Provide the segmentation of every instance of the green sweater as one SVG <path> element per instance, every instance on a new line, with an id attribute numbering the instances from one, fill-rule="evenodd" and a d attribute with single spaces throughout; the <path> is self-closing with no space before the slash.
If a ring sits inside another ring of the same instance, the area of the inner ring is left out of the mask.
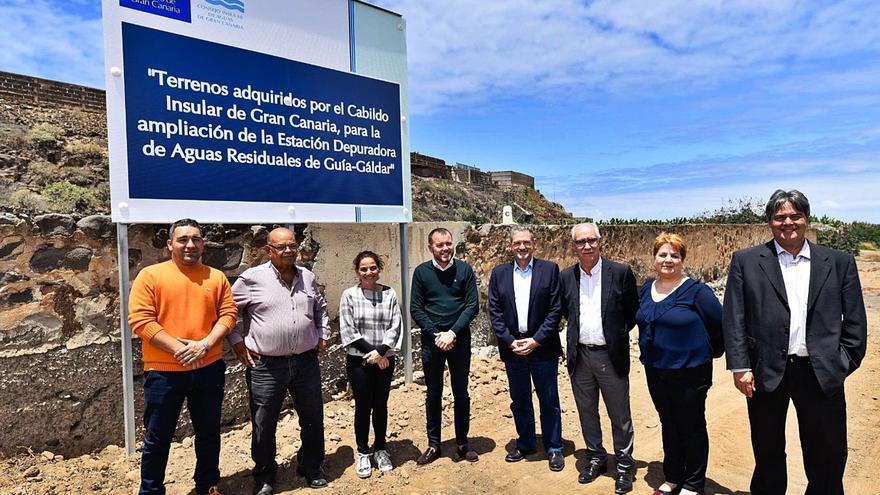
<path id="1" fill-rule="evenodd" d="M 465 262 L 453 258 L 454 265 L 443 272 L 434 267 L 431 261 L 423 263 L 416 267 L 413 275 L 410 310 L 412 318 L 421 329 L 422 338 L 433 338 L 436 332 L 451 330 L 457 335 L 468 334 L 470 322 L 478 315 L 479 307 L 476 279 L 472 268 Z"/>

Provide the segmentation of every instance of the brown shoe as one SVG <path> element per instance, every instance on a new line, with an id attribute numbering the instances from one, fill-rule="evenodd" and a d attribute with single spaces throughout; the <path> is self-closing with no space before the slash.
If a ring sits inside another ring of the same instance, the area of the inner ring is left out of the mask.
<path id="1" fill-rule="evenodd" d="M 417 465 L 426 465 L 430 463 L 439 458 L 440 454 L 439 448 L 435 447 L 428 447 L 419 457 L 417 460 Z"/>
<path id="2" fill-rule="evenodd" d="M 458 447 L 457 452 L 458 455 L 461 460 L 465 460 L 469 462 L 474 462 L 478 461 L 479 457 L 477 453 L 467 445 L 462 447 Z"/>

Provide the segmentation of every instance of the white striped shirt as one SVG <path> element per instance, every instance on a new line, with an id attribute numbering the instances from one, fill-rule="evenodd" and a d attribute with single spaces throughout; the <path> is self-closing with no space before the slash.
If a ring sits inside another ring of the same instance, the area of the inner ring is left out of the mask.
<path id="1" fill-rule="evenodd" d="M 316 348 L 320 338 L 329 339 L 330 331 L 325 299 L 318 289 L 314 273 L 297 265 L 297 276 L 290 287 L 286 285 L 277 269 L 270 262 L 248 269 L 237 279 L 232 288 L 233 295 L 243 322 L 240 335 L 238 328 L 229 335 L 230 345 L 243 341 L 248 349 L 261 355 L 274 356 L 284 356 L 302 353 Z"/>
<path id="2" fill-rule="evenodd" d="M 382 290 L 373 290 L 363 289 L 359 285 L 346 289 L 341 296 L 339 312 L 340 335 L 342 343 L 347 349 L 348 355 L 363 356 L 362 352 L 350 344 L 362 338 L 369 344 L 375 347 L 384 344 L 390 348 L 384 356 L 390 356 L 400 349 L 402 338 L 402 324 L 401 313 L 396 293 L 392 287 L 376 284 Z"/>
<path id="3" fill-rule="evenodd" d="M 789 343 L 788 354 L 806 357 L 808 353 L 806 345 L 806 331 L 807 309 L 810 279 L 810 252 L 809 243 L 805 241 L 797 256 L 793 256 L 774 240 L 783 279 L 790 312 L 789 337 Z"/>

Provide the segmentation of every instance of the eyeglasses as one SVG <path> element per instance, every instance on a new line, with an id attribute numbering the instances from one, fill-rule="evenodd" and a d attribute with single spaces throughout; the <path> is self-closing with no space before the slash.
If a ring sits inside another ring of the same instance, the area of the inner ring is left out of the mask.
<path id="1" fill-rule="evenodd" d="M 299 243 L 291 243 L 287 244 L 268 244 L 271 248 L 279 252 L 283 252 L 288 250 L 293 251 L 297 251 L 299 247 Z"/>
<path id="2" fill-rule="evenodd" d="M 583 247 L 587 244 L 593 246 L 597 245 L 599 241 L 599 237 L 590 237 L 592 238 L 578 239 L 573 240 L 573 243 L 578 247 Z"/>

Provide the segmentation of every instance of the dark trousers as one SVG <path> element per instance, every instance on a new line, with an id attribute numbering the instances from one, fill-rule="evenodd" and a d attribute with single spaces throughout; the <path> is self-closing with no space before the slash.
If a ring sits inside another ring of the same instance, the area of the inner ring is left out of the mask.
<path id="1" fill-rule="evenodd" d="M 139 494 L 165 494 L 164 479 L 170 447 L 184 401 L 186 401 L 195 435 L 196 464 L 194 478 L 197 495 L 207 494 L 209 487 L 217 484 L 220 478 L 219 464 L 220 444 L 220 421 L 225 379 L 225 364 L 221 359 L 209 365 L 192 371 L 146 371 L 144 382 L 144 418 L 145 434 L 141 465 L 141 482 Z"/>
<path id="2" fill-rule="evenodd" d="M 459 446 L 468 444 L 470 401 L 468 393 L 468 383 L 471 355 L 470 334 L 459 335 L 451 351 L 444 351 L 435 346 L 433 340 L 423 339 L 421 353 L 427 391 L 426 406 L 426 421 L 429 446 L 439 449 L 441 441 L 443 379 L 445 364 L 448 363 L 454 402 L 454 419 L 456 442 Z"/>
<path id="3" fill-rule="evenodd" d="M 532 396 L 532 382 L 539 401 L 541 428 L 544 448 L 547 453 L 554 451 L 562 451 L 561 420 L 561 412 L 557 382 L 558 362 L 556 358 L 530 356 L 515 356 L 504 361 L 509 383 L 512 412 L 518 436 L 516 446 L 521 450 L 536 450 L 535 417 Z"/>
<path id="4" fill-rule="evenodd" d="M 661 422 L 664 455 L 663 468 L 666 481 L 680 485 L 685 489 L 700 493 L 704 490 L 709 448 L 709 441 L 705 416 L 705 405 L 707 394 L 712 382 L 712 365 L 710 363 L 696 368 L 670 369 L 661 369 L 645 366 L 646 376 L 649 392 Z"/>
<path id="5" fill-rule="evenodd" d="M 574 397 L 578 410 L 581 427 L 586 445 L 588 458 L 603 464 L 607 463 L 608 454 L 602 443 L 602 433 L 599 412 L 599 399 L 601 395 L 606 407 L 612 430 L 612 438 L 618 472 L 635 471 L 635 464 L 632 456 L 634 445 L 634 433 L 629 400 L 629 376 L 619 376 L 614 369 L 609 352 L 605 349 L 591 349 L 578 343 L 575 369 L 570 375 Z"/>
<path id="6" fill-rule="evenodd" d="M 789 358 L 783 378 L 777 389 L 771 392 L 756 391 L 751 399 L 747 399 L 752 443 L 756 464 L 751 483 L 751 490 L 754 495 L 782 495 L 786 493 L 787 484 L 785 442 L 785 423 L 790 399 L 794 404 L 797 417 L 805 470 L 808 481 L 806 495 L 832 495 L 843 494 L 843 477 L 847 456 L 846 405 L 843 387 L 828 396 L 823 392 L 807 359 Z"/>
<path id="7" fill-rule="evenodd" d="M 362 356 L 347 355 L 346 362 L 346 370 L 355 400 L 355 420 L 354 424 L 357 447 L 359 453 L 366 454 L 370 453 L 369 442 L 369 431 L 371 415 L 375 439 L 373 446 L 374 450 L 385 450 L 388 413 L 387 403 L 389 396 L 395 361 L 393 356 L 388 357 L 389 366 L 383 370 L 377 365 L 364 363 Z"/>
<path id="8" fill-rule="evenodd" d="M 254 360 L 255 364 L 245 372 L 250 395 L 250 405 L 252 424 L 252 437 L 251 450 L 254 463 L 253 476 L 258 483 L 274 481 L 278 466 L 276 459 L 276 436 L 277 424 L 285 396 L 289 393 L 293 400 L 293 407 L 299 419 L 301 446 L 297 454 L 298 470 L 315 477 L 319 476 L 325 453 L 322 392 L 317 351 L 313 350 L 289 357 L 275 357 L 263 356 Z"/>

